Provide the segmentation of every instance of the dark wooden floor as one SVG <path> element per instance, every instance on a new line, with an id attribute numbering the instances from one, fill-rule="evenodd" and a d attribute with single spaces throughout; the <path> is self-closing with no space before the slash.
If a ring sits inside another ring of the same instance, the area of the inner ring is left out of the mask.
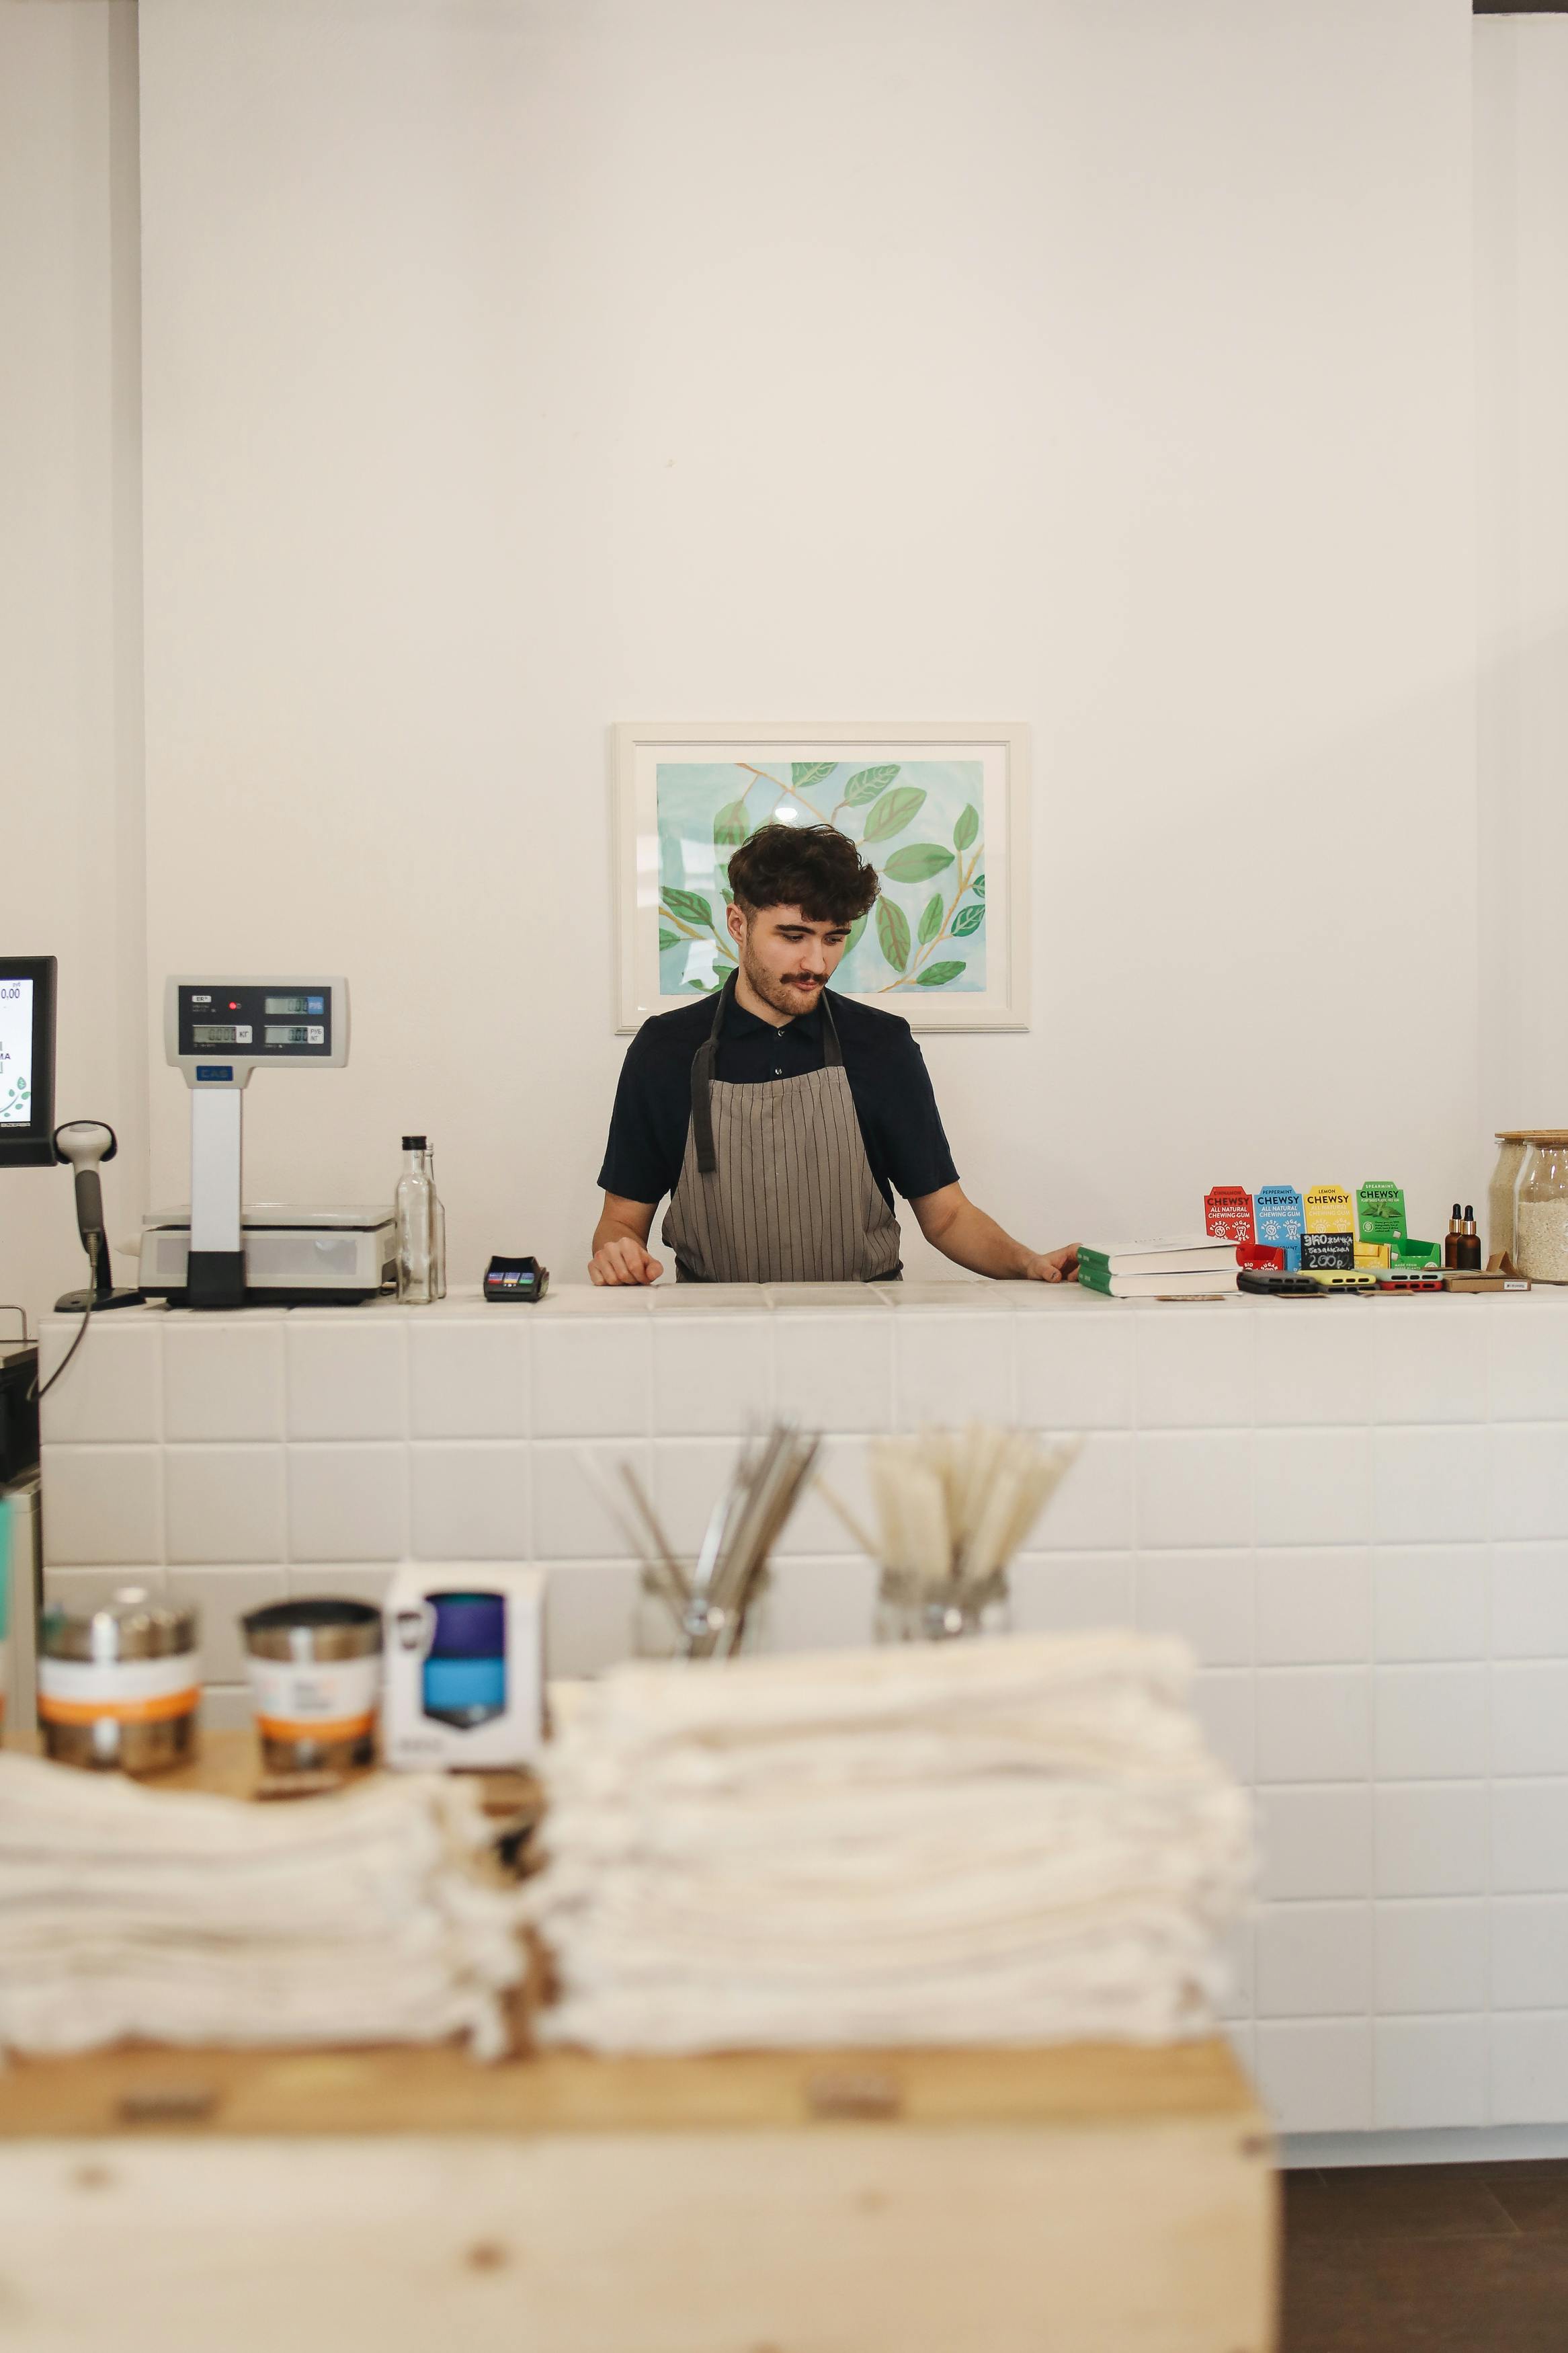
<path id="1" fill-rule="evenodd" d="M 1282 2353 L 1568 2353 L 1568 2160 L 1293 2171 L 1285 2176 L 1285 2284 Z"/>

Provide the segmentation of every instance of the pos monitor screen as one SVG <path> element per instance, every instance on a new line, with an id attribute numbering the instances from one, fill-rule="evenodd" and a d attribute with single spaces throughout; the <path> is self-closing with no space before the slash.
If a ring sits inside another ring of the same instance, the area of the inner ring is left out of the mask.
<path id="1" fill-rule="evenodd" d="M 0 1166 L 54 1165 L 57 1156 L 54 1148 L 56 958 L 0 955 Z"/>

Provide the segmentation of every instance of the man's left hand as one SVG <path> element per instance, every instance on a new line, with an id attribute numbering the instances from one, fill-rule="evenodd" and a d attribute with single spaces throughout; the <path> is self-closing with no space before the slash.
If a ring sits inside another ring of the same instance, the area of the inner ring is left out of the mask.
<path id="1" fill-rule="evenodd" d="M 1052 1283 L 1078 1280 L 1078 1245 L 1067 1245 L 1051 1251 L 1035 1254 L 1030 1257 L 1024 1271 L 1026 1279 Z"/>

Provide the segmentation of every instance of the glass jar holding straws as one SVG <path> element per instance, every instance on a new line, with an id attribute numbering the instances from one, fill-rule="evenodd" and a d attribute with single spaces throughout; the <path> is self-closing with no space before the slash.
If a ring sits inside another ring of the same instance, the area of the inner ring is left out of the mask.
<path id="1" fill-rule="evenodd" d="M 632 1632 L 635 1656 L 653 1660 L 721 1660 L 767 1648 L 770 1555 L 810 1475 L 819 1443 L 818 1437 L 782 1423 L 745 1444 L 727 1488 L 716 1502 L 695 1563 L 679 1558 L 642 1482 L 631 1464 L 619 1465 L 620 1492 L 600 1479 L 586 1457 L 584 1464 L 643 1565 Z"/>
<path id="2" fill-rule="evenodd" d="M 878 1642 L 935 1641 L 1005 1633 L 1012 1628 L 1008 1567 L 1078 1452 L 1077 1439 L 1046 1446 L 1026 1434 L 975 1424 L 960 1432 L 926 1431 L 918 1437 L 874 1440 L 869 1451 L 870 1483 L 878 1528 L 873 1537 L 824 1480 L 818 1487 L 858 1543 L 881 1566 L 875 1628 Z"/>

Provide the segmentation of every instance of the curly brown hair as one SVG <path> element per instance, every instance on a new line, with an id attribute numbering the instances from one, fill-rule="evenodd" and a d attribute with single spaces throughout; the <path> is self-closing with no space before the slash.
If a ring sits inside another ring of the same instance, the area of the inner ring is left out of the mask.
<path id="1" fill-rule="evenodd" d="M 777 905 L 797 907 L 808 922 L 848 925 L 869 910 L 879 891 L 879 878 L 848 837 L 829 824 L 801 826 L 773 822 L 763 825 L 730 859 L 728 871 L 734 900 L 749 914 Z"/>

